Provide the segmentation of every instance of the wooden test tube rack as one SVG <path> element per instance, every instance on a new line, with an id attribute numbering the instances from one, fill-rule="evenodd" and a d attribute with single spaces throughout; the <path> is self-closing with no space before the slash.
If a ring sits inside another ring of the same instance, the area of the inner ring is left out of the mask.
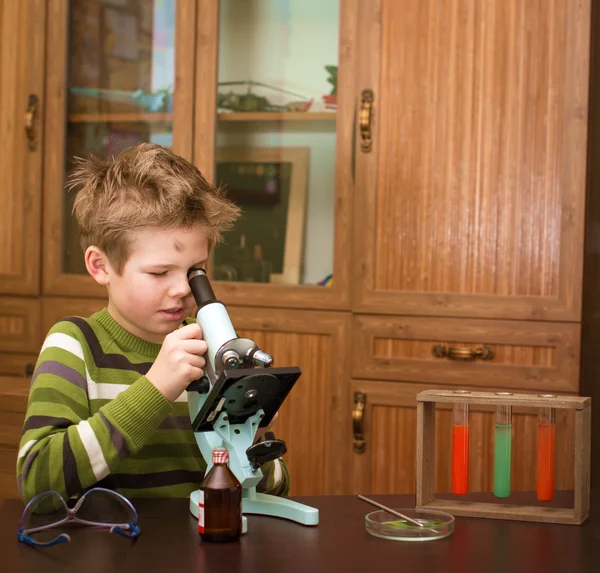
<path id="1" fill-rule="evenodd" d="M 591 398 L 574 396 L 560 396 L 483 392 L 470 392 L 446 390 L 427 390 L 417 394 L 417 456 L 416 479 L 416 507 L 442 510 L 456 516 L 477 517 L 581 525 L 588 517 L 590 501 L 591 416 Z M 506 405 L 515 407 L 538 408 L 571 409 L 575 411 L 575 432 L 574 455 L 571 461 L 574 465 L 574 508 L 557 508 L 542 506 L 525 506 L 512 504 L 477 502 L 456 500 L 436 499 L 434 490 L 435 472 L 435 425 L 436 403 L 466 403 L 476 405 L 493 406 Z"/>

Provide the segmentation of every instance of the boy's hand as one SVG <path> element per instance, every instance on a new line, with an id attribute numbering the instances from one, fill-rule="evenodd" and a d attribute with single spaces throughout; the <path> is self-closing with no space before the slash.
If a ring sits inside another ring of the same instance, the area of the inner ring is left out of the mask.
<path id="1" fill-rule="evenodd" d="M 164 395 L 166 399 L 172 402 L 184 391 L 191 382 L 201 378 L 204 373 L 202 368 L 205 364 L 204 354 L 208 348 L 207 343 L 201 339 L 202 332 L 200 326 L 195 323 L 178 329 L 166 336 L 164 340 L 160 351 L 154 363 L 146 375 L 152 384 Z"/>

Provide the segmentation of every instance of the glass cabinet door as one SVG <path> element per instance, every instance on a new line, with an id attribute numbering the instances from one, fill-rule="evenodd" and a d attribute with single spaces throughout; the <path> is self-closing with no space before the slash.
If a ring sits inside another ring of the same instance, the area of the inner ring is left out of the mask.
<path id="1" fill-rule="evenodd" d="M 244 304 L 315 305 L 343 307 L 348 301 L 345 269 L 349 251 L 348 234 L 339 227 L 347 209 L 346 196 L 350 193 L 353 111 L 351 81 L 352 44 L 350 40 L 355 3 L 341 0 L 220 0 L 216 17 L 218 32 L 213 103 L 214 147 L 210 167 L 197 133 L 195 152 L 201 166 L 241 209 L 243 215 L 234 228 L 215 249 L 211 269 L 212 275 L 229 302 Z M 211 100 L 208 94 L 197 98 L 201 104 Z M 285 302 L 275 295 L 276 290 L 287 296 Z M 347 47 L 340 60 L 340 45 Z M 338 90 L 338 75 L 345 83 Z"/>
<path id="2" fill-rule="evenodd" d="M 45 155 L 46 159 L 45 220 L 49 222 L 44 237 L 48 249 L 43 258 L 45 293 L 96 296 L 97 286 L 88 278 L 77 236 L 77 225 L 71 213 L 74 195 L 65 193 L 64 184 L 75 157 L 84 157 L 92 153 L 101 157 L 116 155 L 125 148 L 143 142 L 154 142 L 172 148 L 182 155 L 191 157 L 191 148 L 184 142 L 191 141 L 191 122 L 179 119 L 191 114 L 188 93 L 192 90 L 194 3 L 178 0 L 51 0 L 53 10 L 49 10 Z M 187 71 L 190 80 L 179 82 L 175 90 L 175 76 L 178 71 Z"/>

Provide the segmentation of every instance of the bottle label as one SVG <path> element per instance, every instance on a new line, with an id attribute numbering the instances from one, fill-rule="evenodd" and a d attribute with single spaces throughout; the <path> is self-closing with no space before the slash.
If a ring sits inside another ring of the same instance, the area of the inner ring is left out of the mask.
<path id="1" fill-rule="evenodd" d="M 204 491 L 199 489 L 199 496 L 198 519 L 198 530 L 199 534 L 204 534 L 205 530 L 205 512 Z"/>

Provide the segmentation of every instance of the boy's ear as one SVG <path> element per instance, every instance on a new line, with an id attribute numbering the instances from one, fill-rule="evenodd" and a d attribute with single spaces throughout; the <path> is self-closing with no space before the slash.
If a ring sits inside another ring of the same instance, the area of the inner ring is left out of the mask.
<path id="1" fill-rule="evenodd" d="M 84 257 L 85 264 L 88 272 L 95 281 L 102 285 L 107 285 L 109 281 L 111 269 L 110 264 L 105 254 L 97 246 L 89 246 L 86 250 Z"/>

